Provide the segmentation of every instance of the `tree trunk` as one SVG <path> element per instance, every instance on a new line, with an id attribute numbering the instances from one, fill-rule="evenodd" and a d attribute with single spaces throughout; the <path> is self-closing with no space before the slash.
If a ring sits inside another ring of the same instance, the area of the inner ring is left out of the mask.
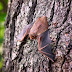
<path id="1" fill-rule="evenodd" d="M 5 23 L 5 34 L 3 48 L 3 54 L 4 60 L 3 71 L 6 72 L 72 72 L 72 0 L 9 0 L 8 4 L 7 17 Z M 37 40 L 33 40 L 27 39 L 29 40 L 25 39 L 23 42 L 19 42 L 16 40 L 16 36 L 19 34 L 26 24 L 29 24 L 37 20 L 37 18 L 43 16 L 43 15 L 46 16 L 49 23 L 50 37 L 53 40 L 52 45 L 52 51 L 55 55 L 55 60 L 56 61 L 52 62 L 47 58 L 42 55 L 38 50 L 38 45 Z"/>

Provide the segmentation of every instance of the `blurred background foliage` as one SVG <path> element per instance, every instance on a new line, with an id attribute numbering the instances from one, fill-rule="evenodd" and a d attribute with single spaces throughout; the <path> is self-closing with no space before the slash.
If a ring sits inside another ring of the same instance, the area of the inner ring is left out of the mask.
<path id="1" fill-rule="evenodd" d="M 1 69 L 3 65 L 3 59 L 2 55 L 3 51 L 3 46 L 2 48 L 3 44 L 4 34 L 5 27 L 4 26 L 5 18 L 6 20 L 7 8 L 8 0 L 0 0 L 0 72 L 1 72 Z"/>

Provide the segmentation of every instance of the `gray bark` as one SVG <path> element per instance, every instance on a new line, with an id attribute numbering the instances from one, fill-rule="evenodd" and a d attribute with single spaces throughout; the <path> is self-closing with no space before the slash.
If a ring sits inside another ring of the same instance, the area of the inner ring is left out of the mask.
<path id="1" fill-rule="evenodd" d="M 3 48 L 3 54 L 4 60 L 3 71 L 6 72 L 71 72 L 72 70 L 72 0 L 9 0 L 8 4 L 7 17 L 5 23 L 5 34 Z M 51 39 L 55 42 L 52 42 L 53 53 L 55 54 L 55 59 L 54 63 L 49 60 L 49 59 L 45 57 L 40 53 L 39 53 L 38 49 L 38 45 L 37 40 L 24 39 L 26 40 L 22 42 L 17 42 L 16 37 L 19 34 L 26 24 L 29 24 L 35 21 L 36 21 L 37 18 L 43 16 L 43 15 L 47 16 L 49 24 L 50 35 Z"/>

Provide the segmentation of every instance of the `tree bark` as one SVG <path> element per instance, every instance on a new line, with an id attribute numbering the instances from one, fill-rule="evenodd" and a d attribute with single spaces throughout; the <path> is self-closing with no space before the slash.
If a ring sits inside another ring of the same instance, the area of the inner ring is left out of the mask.
<path id="1" fill-rule="evenodd" d="M 5 34 L 3 48 L 3 54 L 4 60 L 3 71 L 6 72 L 71 72 L 72 70 L 72 0 L 9 0 L 8 4 L 7 17 L 5 23 Z M 16 36 L 19 34 L 26 24 L 29 24 L 35 21 L 36 21 L 37 18 L 43 16 L 43 15 L 47 16 L 48 24 L 49 22 L 50 38 L 55 42 L 52 42 L 52 51 L 55 55 L 55 59 L 54 63 L 49 60 L 49 59 L 45 57 L 41 54 L 39 53 L 38 49 L 38 45 L 37 40 L 33 40 L 27 39 L 29 40 L 25 39 L 23 42 L 19 42 L 16 40 Z"/>

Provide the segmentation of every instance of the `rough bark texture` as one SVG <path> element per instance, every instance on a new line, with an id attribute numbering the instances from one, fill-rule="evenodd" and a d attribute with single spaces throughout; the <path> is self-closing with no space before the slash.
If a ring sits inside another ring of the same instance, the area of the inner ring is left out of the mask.
<path id="1" fill-rule="evenodd" d="M 6 72 L 72 72 L 72 0 L 9 0 L 8 5 L 7 17 L 5 23 L 5 31 L 4 44 L 3 48 L 4 50 L 3 54 L 4 58 L 4 62 L 3 71 Z M 47 16 L 48 20 L 50 27 L 49 25 L 50 32 L 50 36 L 54 42 L 52 42 L 53 53 L 55 54 L 55 62 L 53 63 L 47 58 L 43 56 L 43 55 L 39 53 L 38 49 L 38 45 L 37 40 L 32 40 L 28 39 L 28 40 L 26 39 L 22 42 L 17 42 L 16 37 L 19 34 L 26 24 L 29 24 L 35 21 L 36 21 L 37 18 L 43 16 L 43 15 Z"/>

